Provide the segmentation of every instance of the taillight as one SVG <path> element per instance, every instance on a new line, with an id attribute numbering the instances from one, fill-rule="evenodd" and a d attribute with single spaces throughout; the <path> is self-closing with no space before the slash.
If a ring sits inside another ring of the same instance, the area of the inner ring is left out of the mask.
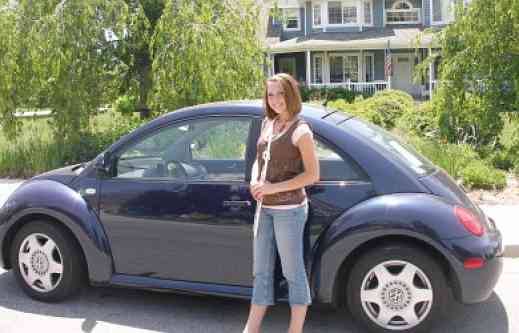
<path id="1" fill-rule="evenodd" d="M 484 263 L 484 260 L 481 258 L 469 258 L 465 260 L 464 261 L 464 268 L 469 269 L 477 269 L 483 267 Z"/>
<path id="2" fill-rule="evenodd" d="M 462 207 L 455 206 L 454 211 L 456 216 L 458 220 L 466 229 L 468 231 L 472 234 L 479 237 L 484 234 L 484 228 L 476 216 L 475 216 L 468 210 Z"/>

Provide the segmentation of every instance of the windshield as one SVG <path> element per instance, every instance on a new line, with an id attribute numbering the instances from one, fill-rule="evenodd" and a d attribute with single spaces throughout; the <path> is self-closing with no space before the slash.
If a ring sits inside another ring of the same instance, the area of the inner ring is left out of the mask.
<path id="1" fill-rule="evenodd" d="M 434 165 L 428 160 L 417 152 L 411 147 L 403 142 L 392 134 L 379 127 L 366 122 L 364 122 L 354 118 L 339 125 L 349 132 L 365 138 L 388 153 L 393 157 L 404 163 L 404 164 L 412 169 L 417 175 L 422 176 L 428 174 L 436 169 Z"/>

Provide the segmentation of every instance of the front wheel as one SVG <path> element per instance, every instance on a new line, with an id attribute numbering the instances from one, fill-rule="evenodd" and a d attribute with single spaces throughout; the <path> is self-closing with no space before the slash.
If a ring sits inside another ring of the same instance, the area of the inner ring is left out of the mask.
<path id="1" fill-rule="evenodd" d="M 55 302 L 63 300 L 79 292 L 84 278 L 84 267 L 80 250 L 70 234 L 57 225 L 46 221 L 35 221 L 27 224 L 20 229 L 14 239 L 10 253 L 14 272 L 18 282 L 26 294 L 38 300 L 48 302 Z"/>
<path id="2" fill-rule="evenodd" d="M 434 321 L 441 313 L 448 298 L 448 290 L 445 277 L 441 268 L 434 259 L 418 248 L 402 244 L 394 244 L 376 248 L 361 256 L 352 268 L 347 285 L 347 301 L 349 309 L 355 318 L 372 331 L 377 332 L 426 332 Z"/>

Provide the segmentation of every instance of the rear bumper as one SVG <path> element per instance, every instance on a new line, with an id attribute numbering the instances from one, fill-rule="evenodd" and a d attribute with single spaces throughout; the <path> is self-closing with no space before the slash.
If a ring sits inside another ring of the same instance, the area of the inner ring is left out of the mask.
<path id="1" fill-rule="evenodd" d="M 494 288 L 498 281 L 503 269 L 503 247 L 500 233 L 496 230 L 495 232 L 486 235 L 482 238 L 470 237 L 459 239 L 452 243 L 457 259 L 452 264 L 453 273 L 455 274 L 458 282 L 458 288 L 455 289 L 455 297 L 462 303 L 468 304 L 481 302 L 486 300 L 492 293 Z M 483 258 L 485 262 L 481 268 L 471 269 L 465 268 L 463 264 L 464 260 L 469 258 Z"/>

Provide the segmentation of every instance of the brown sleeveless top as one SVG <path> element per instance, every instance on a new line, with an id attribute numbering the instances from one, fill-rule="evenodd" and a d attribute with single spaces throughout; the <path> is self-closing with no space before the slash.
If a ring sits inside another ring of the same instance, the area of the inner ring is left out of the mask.
<path id="1" fill-rule="evenodd" d="M 304 168 L 301 155 L 298 147 L 293 144 L 291 139 L 293 133 L 299 124 L 305 123 L 302 119 L 297 119 L 281 136 L 271 142 L 271 158 L 267 166 L 266 180 L 272 183 L 282 182 L 291 179 L 304 171 Z M 263 196 L 263 205 L 289 205 L 300 204 L 305 200 L 306 196 L 304 189 L 299 189 L 267 195 Z M 258 182 L 264 164 L 263 153 L 267 147 L 267 140 L 260 138 L 257 145 L 258 177 Z"/>

